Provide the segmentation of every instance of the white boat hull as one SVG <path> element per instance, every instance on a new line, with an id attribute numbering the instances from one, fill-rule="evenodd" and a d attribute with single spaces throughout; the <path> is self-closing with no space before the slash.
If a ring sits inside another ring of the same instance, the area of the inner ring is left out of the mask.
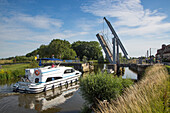
<path id="1" fill-rule="evenodd" d="M 39 93 L 44 92 L 48 90 L 51 90 L 55 88 L 60 87 L 64 85 L 67 85 L 71 83 L 76 82 L 79 80 L 80 75 L 79 75 L 65 79 L 63 78 L 59 80 L 55 80 L 48 83 L 43 83 L 37 84 L 33 86 L 32 84 L 27 84 L 23 82 L 18 82 L 18 85 L 14 85 L 13 88 L 14 91 L 17 91 L 27 93 Z"/>

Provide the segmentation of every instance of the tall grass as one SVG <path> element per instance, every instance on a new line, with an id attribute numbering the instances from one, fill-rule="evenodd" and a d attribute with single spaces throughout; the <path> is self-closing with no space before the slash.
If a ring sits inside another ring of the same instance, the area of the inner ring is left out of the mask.
<path id="1" fill-rule="evenodd" d="M 168 98 L 169 90 L 169 82 L 168 80 L 169 78 L 167 70 L 164 66 L 155 65 L 155 66 L 148 68 L 145 73 L 145 77 L 139 82 L 134 85 L 127 88 L 122 96 L 120 96 L 115 100 L 113 100 L 109 103 L 107 103 L 99 102 L 98 107 L 98 109 L 94 109 L 95 112 L 110 113 L 159 113 L 168 112 L 168 104 L 169 96 Z"/>
<path id="2" fill-rule="evenodd" d="M 0 60 L 0 64 L 13 63 L 13 60 Z"/>
<path id="3" fill-rule="evenodd" d="M 2 81 L 6 81 L 18 79 L 18 76 L 21 75 L 25 75 L 25 69 L 28 68 L 33 68 L 38 67 L 38 63 L 34 62 L 29 63 L 31 64 L 21 64 L 7 65 L 3 65 L 1 70 L 0 68 L 0 81 L 2 84 Z"/>

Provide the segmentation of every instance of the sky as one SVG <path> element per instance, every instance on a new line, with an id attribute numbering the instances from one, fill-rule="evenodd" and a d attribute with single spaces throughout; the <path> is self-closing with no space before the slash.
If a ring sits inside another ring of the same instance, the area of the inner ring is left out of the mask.
<path id="1" fill-rule="evenodd" d="M 76 41 L 97 41 L 96 33 L 103 32 L 109 36 L 110 42 L 113 37 L 106 23 L 104 22 L 103 17 L 106 17 L 111 23 L 128 53 L 130 57 L 134 57 L 145 56 L 148 49 L 151 48 L 153 56 L 155 54 L 157 49 L 161 48 L 161 44 L 170 44 L 170 0 L 0 0 L 0 58 L 4 58 L 22 55 L 25 55 L 30 52 L 38 48 L 43 44 L 45 45 L 49 44 L 51 40 L 55 39 L 59 39 L 66 40 L 72 43 Z"/>

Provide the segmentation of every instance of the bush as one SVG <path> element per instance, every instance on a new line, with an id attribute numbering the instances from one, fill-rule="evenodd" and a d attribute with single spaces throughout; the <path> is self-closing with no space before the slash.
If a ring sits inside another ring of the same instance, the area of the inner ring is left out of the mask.
<path id="1" fill-rule="evenodd" d="M 99 101 L 98 100 L 104 101 L 103 100 L 111 101 L 109 100 L 114 99 L 119 96 L 122 92 L 124 87 L 126 87 L 132 84 L 133 84 L 133 82 L 129 80 L 123 80 L 122 77 L 113 77 L 113 75 L 105 73 L 101 73 L 101 72 L 95 75 L 96 74 L 94 74 L 87 76 L 86 77 L 81 79 L 80 82 L 80 88 L 82 96 L 89 104 L 95 104 Z"/>
<path id="2" fill-rule="evenodd" d="M 166 65 L 166 67 L 168 71 L 169 75 L 170 73 L 170 66 Z"/>
<path id="3" fill-rule="evenodd" d="M 35 68 L 39 67 L 39 63 L 35 61 L 33 61 L 29 64 L 29 68 Z"/>

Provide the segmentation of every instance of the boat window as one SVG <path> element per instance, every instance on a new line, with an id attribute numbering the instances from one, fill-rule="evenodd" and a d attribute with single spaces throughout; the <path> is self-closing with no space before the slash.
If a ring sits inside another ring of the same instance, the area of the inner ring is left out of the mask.
<path id="1" fill-rule="evenodd" d="M 54 77 L 54 80 L 57 80 L 63 78 L 61 77 Z"/>
<path id="2" fill-rule="evenodd" d="M 63 78 L 61 77 L 50 77 L 48 78 L 47 78 L 46 82 L 49 82 L 55 80 Z"/>
<path id="3" fill-rule="evenodd" d="M 46 82 L 48 82 L 52 81 L 52 77 L 48 77 L 50 78 L 47 78 Z"/>
<path id="4" fill-rule="evenodd" d="M 71 73 L 72 73 L 72 70 L 70 69 L 66 69 L 68 70 L 65 70 L 64 74 Z"/>
<path id="5" fill-rule="evenodd" d="M 39 83 L 39 78 L 36 78 L 35 81 L 35 83 Z"/>
<path id="6" fill-rule="evenodd" d="M 71 72 L 75 72 L 75 70 L 73 69 L 71 69 Z"/>

